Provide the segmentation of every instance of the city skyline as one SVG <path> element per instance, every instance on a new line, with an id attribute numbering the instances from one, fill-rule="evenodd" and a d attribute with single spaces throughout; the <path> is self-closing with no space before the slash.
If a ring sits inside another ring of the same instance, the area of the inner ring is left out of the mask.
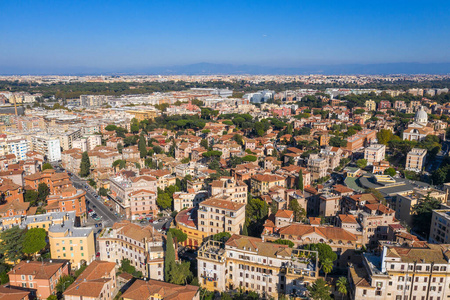
<path id="1" fill-rule="evenodd" d="M 271 70 L 288 70 L 297 69 L 302 72 L 341 74 L 362 73 L 448 73 L 450 58 L 446 50 L 450 43 L 446 13 L 450 7 L 446 2 L 436 1 L 425 7 L 420 1 L 363 3 L 354 1 L 336 2 L 322 1 L 313 3 L 293 1 L 277 2 L 272 1 L 244 2 L 199 2 L 166 1 L 162 3 L 135 1 L 131 3 L 115 1 L 93 3 L 80 1 L 60 3 L 49 1 L 43 3 L 3 1 L 0 6 L 2 40 L 5 46 L 0 49 L 0 74 L 48 74 L 155 73 L 192 65 L 215 65 L 239 67 L 248 66 L 259 68 L 256 72 L 242 71 L 249 73 L 279 73 Z M 366 72 L 364 66 L 374 66 L 382 66 Z M 354 65 L 363 66 L 359 68 L 339 67 Z M 391 72 L 385 65 L 396 66 Z M 215 73 L 209 69 L 204 73 Z"/>

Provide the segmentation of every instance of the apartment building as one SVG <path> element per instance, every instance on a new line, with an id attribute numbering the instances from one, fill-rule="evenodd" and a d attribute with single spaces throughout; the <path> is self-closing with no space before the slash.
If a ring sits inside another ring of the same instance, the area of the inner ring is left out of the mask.
<path id="1" fill-rule="evenodd" d="M 72 186 L 63 189 L 58 193 L 53 194 L 48 196 L 47 201 L 47 205 L 45 208 L 47 212 L 64 212 L 75 211 L 77 220 L 81 225 L 85 223 L 87 218 L 86 213 L 86 203 L 85 198 L 86 192 L 81 189 L 77 189 Z"/>
<path id="2" fill-rule="evenodd" d="M 175 192 L 173 195 L 173 202 L 174 210 L 179 212 L 182 210 L 187 208 L 198 207 L 199 203 L 200 203 L 209 197 L 209 193 L 207 191 L 203 190 L 195 192 L 194 190 L 188 190 L 188 192 Z"/>
<path id="3" fill-rule="evenodd" d="M 211 196 L 225 196 L 230 201 L 240 203 L 247 204 L 247 196 L 248 186 L 244 182 L 235 180 L 234 178 L 223 177 L 218 180 L 214 180 L 210 185 L 210 190 Z"/>
<path id="4" fill-rule="evenodd" d="M 441 202 L 443 204 L 447 204 L 447 193 L 442 191 L 431 188 L 413 188 L 415 189 L 406 192 L 397 194 L 396 200 L 392 203 L 391 207 L 395 210 L 395 217 L 399 220 L 406 223 L 409 227 L 413 225 L 413 208 L 419 201 L 419 200 L 423 199 L 429 195 L 429 197 L 434 198 Z"/>
<path id="5" fill-rule="evenodd" d="M 405 169 L 411 171 L 417 172 L 421 172 L 424 166 L 425 162 L 425 158 L 427 153 L 427 149 L 414 148 L 409 152 L 408 152 L 406 160 L 406 164 Z"/>
<path id="6" fill-rule="evenodd" d="M 65 189 L 73 186 L 69 176 L 66 172 L 61 173 L 57 173 L 54 169 L 48 169 L 41 172 L 29 175 L 24 176 L 24 180 L 25 186 L 31 187 L 32 189 L 37 190 L 40 183 L 46 183 L 50 190 L 50 194 L 55 194 L 59 193 L 63 189 Z"/>
<path id="7" fill-rule="evenodd" d="M 372 300 L 381 299 L 396 300 L 400 299 L 417 300 L 441 300 L 450 298 L 450 289 L 448 289 L 450 282 L 450 276 L 448 271 L 450 267 L 447 245 L 440 245 L 426 244 L 422 247 L 416 247 L 412 248 L 389 245 L 383 247 L 381 254 L 365 253 L 362 256 L 362 263 L 358 264 L 350 265 L 348 273 L 349 285 L 349 299 L 365 299 Z"/>
<path id="8" fill-rule="evenodd" d="M 444 244 L 450 244 L 450 239 L 448 233 L 448 226 L 450 226 L 450 210 L 446 209 L 441 209 L 437 210 L 433 210 L 432 215 L 430 231 L 429 238 L 429 243 Z"/>
<path id="9" fill-rule="evenodd" d="M 368 100 L 365 102 L 365 106 L 368 111 L 375 111 L 376 109 L 376 102 L 372 100 Z"/>
<path id="10" fill-rule="evenodd" d="M 275 186 L 285 187 L 285 177 L 279 175 L 269 174 L 258 174 L 251 176 L 251 193 L 256 196 L 265 195 L 263 194 L 268 194 L 270 189 L 271 188 Z"/>
<path id="11" fill-rule="evenodd" d="M 342 197 L 341 196 L 329 193 L 324 193 L 320 195 L 319 200 L 319 210 L 318 215 L 325 217 L 333 217 L 337 215 L 341 210 L 341 201 Z"/>
<path id="12" fill-rule="evenodd" d="M 46 299 L 51 295 L 56 295 L 56 286 L 61 277 L 69 275 L 70 267 L 70 263 L 66 260 L 56 260 L 35 261 L 21 261 L 8 272 L 9 280 L 9 285 L 13 287 L 19 287 L 30 292 L 31 296 L 40 299 Z M 15 299 L 13 298 L 4 298 L 7 299 Z"/>
<path id="13" fill-rule="evenodd" d="M 33 136 L 31 138 L 33 150 L 46 156 L 47 160 L 51 162 L 56 162 L 61 160 L 61 149 L 60 142 L 59 138 L 55 137 L 47 136 Z"/>
<path id="14" fill-rule="evenodd" d="M 289 246 L 266 242 L 262 239 L 246 236 L 234 235 L 224 244 L 214 241 L 208 241 L 198 251 L 197 267 L 200 286 L 211 291 L 225 291 L 233 289 L 240 289 L 257 292 L 263 297 L 272 297 L 278 300 L 279 294 L 285 294 L 294 297 L 306 297 L 306 287 L 315 281 L 318 276 L 318 253 L 314 251 L 302 250 L 289 248 Z"/>
<path id="15" fill-rule="evenodd" d="M 313 181 L 314 180 L 325 177 L 327 174 L 328 167 L 328 163 L 327 159 L 316 156 L 311 157 L 310 155 L 310 159 L 308 159 L 308 169 L 311 173 Z"/>
<path id="16" fill-rule="evenodd" d="M 112 300 L 118 291 L 116 272 L 116 264 L 114 263 L 103 261 L 95 261 L 87 267 L 69 287 L 64 291 L 63 295 L 65 300 Z"/>
<path id="17" fill-rule="evenodd" d="M 367 165 L 372 165 L 376 163 L 380 162 L 385 159 L 385 156 L 386 146 L 382 144 L 372 144 L 364 149 L 364 157 L 367 161 Z"/>
<path id="18" fill-rule="evenodd" d="M 199 204 L 198 215 L 198 227 L 199 231 L 207 233 L 211 235 L 226 231 L 232 234 L 239 234 L 244 226 L 245 218 L 245 204 L 233 202 L 228 200 L 224 200 L 224 198 L 213 197 L 204 201 Z"/>
<path id="19" fill-rule="evenodd" d="M 367 129 L 363 129 L 363 130 L 354 135 L 347 138 L 347 144 L 346 149 L 350 151 L 354 151 L 364 147 L 364 146 L 369 144 L 374 140 L 376 139 L 376 133 L 378 133 L 374 130 Z"/>
<path id="20" fill-rule="evenodd" d="M 123 300 L 137 300 L 160 299 L 162 295 L 165 299 L 193 300 L 200 300 L 200 291 L 199 287 L 190 285 L 178 285 L 156 280 L 140 280 L 138 279 L 126 290 L 122 296 Z"/>
<path id="21" fill-rule="evenodd" d="M 389 225 L 400 224 L 400 222 L 395 219 L 395 211 L 389 208 L 382 204 L 378 203 L 379 204 L 365 204 L 363 210 L 358 213 L 358 220 L 360 221 L 362 236 L 362 243 L 367 246 L 372 248 L 377 246 L 379 240 L 388 240 L 388 229 Z"/>
<path id="22" fill-rule="evenodd" d="M 81 138 L 82 134 L 82 133 L 81 129 L 73 129 L 60 134 L 59 135 L 60 145 L 63 151 L 65 151 L 74 148 L 73 142 Z"/>
<path id="23" fill-rule="evenodd" d="M 172 185 L 176 185 L 176 176 L 172 175 L 172 173 L 168 170 L 157 170 L 145 169 L 141 169 L 140 171 L 140 175 L 148 175 L 156 178 L 157 180 L 157 188 L 163 190 L 167 187 L 168 187 Z"/>
<path id="24" fill-rule="evenodd" d="M 51 255 L 52 259 L 68 259 L 71 263 L 72 268 L 77 269 L 83 264 L 88 264 L 95 260 L 95 253 L 94 230 L 90 227 L 74 227 L 73 222 L 64 222 L 59 225 L 53 225 L 48 230 L 48 236 Z"/>
<path id="25" fill-rule="evenodd" d="M 100 260 L 111 262 L 118 265 L 124 259 L 130 260 L 132 266 L 143 273 L 145 277 L 158 280 L 164 280 L 164 258 L 163 239 L 162 235 L 155 230 L 153 226 L 142 227 L 136 224 L 133 224 L 128 221 L 116 222 L 111 228 L 105 228 L 97 238 L 99 246 Z"/>

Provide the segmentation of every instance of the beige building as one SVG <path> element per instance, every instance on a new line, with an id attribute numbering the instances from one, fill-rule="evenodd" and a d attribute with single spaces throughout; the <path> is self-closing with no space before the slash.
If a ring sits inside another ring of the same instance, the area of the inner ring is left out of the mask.
<path id="1" fill-rule="evenodd" d="M 241 289 L 245 291 L 254 291 L 261 295 L 268 296 L 278 299 L 279 294 L 301 297 L 306 297 L 306 287 L 315 281 L 318 276 L 318 269 L 317 252 L 313 251 L 292 249 L 285 245 L 266 242 L 258 238 L 237 235 L 233 235 L 224 245 L 215 241 L 208 241 L 199 249 L 197 261 L 198 275 L 200 286 L 211 291 L 225 291 L 229 289 Z"/>
<path id="2" fill-rule="evenodd" d="M 239 234 L 244 226 L 245 218 L 245 204 L 229 201 L 222 198 L 210 198 L 200 203 L 198 211 L 198 230 L 212 235 L 222 232 L 228 232 L 232 234 Z"/>
<path id="3" fill-rule="evenodd" d="M 117 292 L 118 291 L 116 273 L 116 264 L 114 263 L 102 261 L 95 261 L 87 267 L 69 287 L 64 291 L 63 295 L 65 300 L 112 300 Z"/>
<path id="4" fill-rule="evenodd" d="M 200 291 L 198 286 L 186 285 L 178 285 L 156 280 L 136 280 L 124 293 L 122 296 L 123 300 L 140 300 L 163 299 L 186 300 L 200 300 Z"/>
<path id="5" fill-rule="evenodd" d="M 213 181 L 210 185 L 211 192 L 211 196 L 226 196 L 228 200 L 239 203 L 247 204 L 247 196 L 248 186 L 244 182 L 240 181 L 236 181 L 235 179 L 222 177 L 218 180 Z"/>
<path id="6" fill-rule="evenodd" d="M 310 159 L 308 159 L 308 170 L 311 172 L 313 181 L 314 180 L 316 180 L 320 178 L 326 177 L 327 173 L 328 166 L 328 162 L 327 159 L 318 157 L 314 157 L 310 154 Z"/>
<path id="7" fill-rule="evenodd" d="M 285 187 L 285 178 L 282 176 L 270 174 L 256 174 L 251 177 L 251 193 L 256 196 L 258 196 L 266 194 L 269 192 L 269 189 L 275 186 Z"/>
<path id="8" fill-rule="evenodd" d="M 411 171 L 417 172 L 421 172 L 425 162 L 425 158 L 427 153 L 427 149 L 413 148 L 407 155 L 405 169 Z"/>
<path id="9" fill-rule="evenodd" d="M 102 231 L 97 239 L 99 244 L 100 260 L 107 261 L 118 264 L 124 259 L 130 260 L 131 264 L 137 271 L 141 271 L 146 277 L 153 279 L 160 280 L 164 280 L 164 257 L 163 240 L 162 235 L 157 232 L 152 226 L 142 227 L 136 224 L 133 224 L 128 221 L 122 221 L 114 224 L 112 228 L 106 228 Z"/>
<path id="10" fill-rule="evenodd" d="M 392 246 L 384 247 L 381 254 L 366 253 L 362 255 L 362 264 L 354 264 L 350 266 L 348 276 L 349 286 L 348 290 L 350 299 L 359 299 L 376 300 L 380 299 L 395 300 L 399 299 L 418 300 L 442 300 L 450 298 L 450 290 L 448 287 L 450 283 L 450 274 L 448 271 L 450 267 L 448 252 L 448 245 L 438 245 L 426 244 L 423 248 L 415 247 L 415 248 Z"/>
<path id="11" fill-rule="evenodd" d="M 367 161 L 367 165 L 372 165 L 377 162 L 377 163 L 385 159 L 385 154 L 386 146 L 382 144 L 373 144 L 365 148 L 364 153 L 364 157 Z"/>
<path id="12" fill-rule="evenodd" d="M 450 239 L 447 231 L 448 226 L 450 226 L 450 209 L 443 209 L 441 210 L 433 210 L 432 215 L 430 231 L 429 238 L 429 243 L 444 244 L 450 244 Z"/>
<path id="13" fill-rule="evenodd" d="M 365 102 L 365 106 L 367 110 L 371 111 L 375 111 L 376 109 L 376 102 L 372 100 L 368 100 Z"/>
<path id="14" fill-rule="evenodd" d="M 319 215 L 325 217 L 333 217 L 337 215 L 341 210 L 341 201 L 342 197 L 338 195 L 326 193 L 323 194 L 319 196 Z"/>
<path id="15" fill-rule="evenodd" d="M 391 206 L 395 211 L 395 217 L 401 221 L 406 223 L 410 226 L 412 226 L 413 218 L 413 206 L 417 204 L 419 200 L 423 199 L 429 195 L 429 197 L 434 198 L 441 202 L 443 204 L 447 204 L 447 193 L 442 191 L 430 188 L 424 189 L 415 188 L 413 191 L 409 191 L 405 193 L 399 194 L 397 196 L 396 202 Z"/>
<path id="16" fill-rule="evenodd" d="M 203 201 L 207 198 L 208 198 L 208 192 L 206 191 L 198 191 L 196 192 L 192 190 L 191 191 L 185 192 L 175 192 L 173 195 L 173 202 L 174 210 L 179 212 L 184 209 L 189 208 L 196 207 Z"/>

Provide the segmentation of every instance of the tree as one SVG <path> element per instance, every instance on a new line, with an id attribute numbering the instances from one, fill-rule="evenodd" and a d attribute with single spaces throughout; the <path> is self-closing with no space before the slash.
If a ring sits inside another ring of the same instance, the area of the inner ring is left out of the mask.
<path id="1" fill-rule="evenodd" d="M 367 160 L 365 159 L 358 159 L 356 163 L 359 168 L 364 169 L 367 165 Z"/>
<path id="2" fill-rule="evenodd" d="M 274 243 L 283 245 L 287 245 L 291 248 L 295 247 L 294 246 L 294 243 L 292 241 L 283 239 L 278 239 L 273 241 L 272 242 Z"/>
<path id="3" fill-rule="evenodd" d="M 0 258 L 1 263 L 8 262 L 14 262 L 23 257 L 23 250 L 24 230 L 20 229 L 19 226 L 15 226 L 10 229 L 5 230 L 0 233 L 0 253 L 4 254 Z"/>
<path id="4" fill-rule="evenodd" d="M 324 271 L 325 275 L 325 279 L 326 281 L 327 274 L 331 272 L 333 268 L 333 261 L 329 258 L 325 258 L 321 263 L 322 270 Z"/>
<path id="5" fill-rule="evenodd" d="M 171 282 L 171 279 L 172 271 L 175 267 L 175 253 L 173 241 L 172 237 L 172 233 L 169 231 L 167 235 L 166 244 L 166 251 L 164 259 L 164 264 L 165 278 L 164 278 L 166 282 Z"/>
<path id="6" fill-rule="evenodd" d="M 30 203 L 30 206 L 36 206 L 38 198 L 39 195 L 37 191 L 33 190 L 25 190 L 24 197 L 24 201 Z"/>
<path id="7" fill-rule="evenodd" d="M 393 138 L 393 134 L 392 131 L 384 129 L 381 129 L 377 134 L 377 139 L 380 144 L 388 145 L 389 141 Z"/>
<path id="8" fill-rule="evenodd" d="M 174 284 L 183 285 L 187 284 L 188 279 L 190 281 L 193 275 L 190 271 L 190 262 L 183 262 L 181 263 L 174 263 L 173 267 L 170 271 L 170 283 Z"/>
<path id="9" fill-rule="evenodd" d="M 187 234 L 180 230 L 175 228 L 170 228 L 169 231 L 172 235 L 172 236 L 176 238 L 177 243 L 182 243 L 187 240 Z"/>
<path id="10" fill-rule="evenodd" d="M 396 170 L 393 168 L 388 168 L 384 170 L 384 174 L 393 177 L 396 175 Z"/>
<path id="11" fill-rule="evenodd" d="M 147 154 L 147 147 L 145 138 L 143 133 L 142 132 L 139 139 L 138 148 L 140 153 L 140 157 L 143 158 L 145 158 Z"/>
<path id="12" fill-rule="evenodd" d="M 303 191 L 304 187 L 303 182 L 303 174 L 301 168 L 298 175 L 297 189 L 298 187 L 298 189 Z"/>
<path id="13" fill-rule="evenodd" d="M 343 298 L 348 292 L 348 282 L 346 277 L 342 276 L 341 278 L 340 276 L 336 283 L 336 286 L 338 291 L 342 296 Z"/>
<path id="14" fill-rule="evenodd" d="M 128 273 L 138 278 L 142 277 L 142 272 L 140 271 L 136 271 L 135 267 L 131 265 L 131 264 L 130 260 L 126 259 L 122 259 L 121 261 L 121 265 L 120 266 L 119 271 Z"/>
<path id="15" fill-rule="evenodd" d="M 56 288 L 57 292 L 62 293 L 75 281 L 75 278 L 69 275 L 65 275 L 60 278 L 56 286 Z"/>
<path id="16" fill-rule="evenodd" d="M 108 193 L 108 190 L 106 188 L 102 187 L 101 186 L 99 190 L 99 194 L 100 196 L 104 196 L 106 197 Z"/>
<path id="17" fill-rule="evenodd" d="M 82 153 L 82 156 L 80 166 L 80 171 L 79 175 L 82 177 L 86 177 L 89 176 L 90 172 L 90 160 L 87 151 L 86 151 Z"/>
<path id="18" fill-rule="evenodd" d="M 416 232 L 424 237 L 428 237 L 430 232 L 430 228 L 432 217 L 432 211 L 440 208 L 441 202 L 434 198 L 430 198 L 430 193 L 428 193 L 426 197 L 418 201 L 418 203 L 413 206 L 413 224 Z"/>
<path id="19" fill-rule="evenodd" d="M 38 186 L 38 201 L 45 201 L 47 197 L 50 193 L 50 190 L 47 184 L 45 183 L 40 183 Z"/>
<path id="20" fill-rule="evenodd" d="M 122 151 L 124 147 L 122 147 L 124 146 L 120 143 L 117 144 L 117 149 L 120 154 L 122 154 Z"/>
<path id="21" fill-rule="evenodd" d="M 330 246 L 324 243 L 315 243 L 317 244 L 311 243 L 313 244 L 306 244 L 304 248 L 308 250 L 318 251 L 319 258 L 319 262 L 321 263 L 325 260 L 328 259 L 332 261 L 333 262 L 337 259 L 337 255 L 332 249 Z"/>
<path id="22" fill-rule="evenodd" d="M 51 296 L 47 297 L 47 300 L 58 300 L 58 297 L 55 295 L 49 295 Z"/>
<path id="23" fill-rule="evenodd" d="M 328 287 L 326 283 L 323 279 L 319 278 L 311 285 L 307 287 L 308 293 L 309 291 L 309 296 L 311 299 L 318 300 L 331 300 L 330 288 Z"/>
<path id="24" fill-rule="evenodd" d="M 368 193 L 372 194 L 379 202 L 384 203 L 386 202 L 386 200 L 383 195 L 380 191 L 374 188 L 368 188 L 370 189 L 366 189 L 365 192 Z"/>
<path id="25" fill-rule="evenodd" d="M 248 229 L 246 224 L 244 224 L 242 230 L 242 235 L 247 236 L 248 236 Z"/>
<path id="26" fill-rule="evenodd" d="M 201 146 L 206 149 L 208 149 L 208 141 L 206 139 L 202 139 L 200 143 L 200 147 Z"/>
<path id="27" fill-rule="evenodd" d="M 42 166 L 42 170 L 53 169 L 53 166 L 49 163 L 44 163 Z"/>
<path id="28" fill-rule="evenodd" d="M 306 213 L 305 209 L 302 208 L 298 202 L 295 198 L 290 201 L 289 206 L 288 208 L 293 211 L 294 215 L 294 218 L 296 222 L 300 222 L 302 219 L 306 217 Z"/>
<path id="29" fill-rule="evenodd" d="M 222 233 L 218 233 L 212 236 L 213 240 L 218 241 L 226 242 L 231 236 L 231 234 L 227 232 L 220 232 Z"/>
<path id="30" fill-rule="evenodd" d="M 23 252 L 26 254 L 35 256 L 34 255 L 46 247 L 47 243 L 46 242 L 46 237 L 47 235 L 45 229 L 41 228 L 31 228 L 26 232 L 24 236 L 23 247 Z"/>
<path id="31" fill-rule="evenodd" d="M 157 199 L 157 204 L 160 208 L 164 210 L 165 209 L 170 208 L 172 204 L 172 200 L 170 196 L 166 193 L 159 193 Z"/>

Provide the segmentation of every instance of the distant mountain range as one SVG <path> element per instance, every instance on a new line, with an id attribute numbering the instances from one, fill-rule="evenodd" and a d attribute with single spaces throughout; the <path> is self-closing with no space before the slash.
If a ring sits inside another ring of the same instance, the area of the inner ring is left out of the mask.
<path id="1" fill-rule="evenodd" d="M 27 68 L 3 67 L 0 66 L 0 74 L 5 75 L 110 75 L 114 74 L 129 75 L 135 74 L 158 75 L 221 75 L 225 74 L 234 75 L 239 74 L 260 75 L 264 74 L 271 75 L 302 75 L 315 74 L 338 75 L 348 75 L 357 74 L 366 75 L 407 74 L 450 74 L 450 63 L 395 63 L 373 64 L 352 64 L 330 65 L 307 65 L 295 67 L 277 67 L 250 65 L 216 64 L 212 63 L 199 63 L 195 64 L 161 67 L 125 68 L 114 70 L 110 68 L 106 69 L 91 67 L 84 67 L 48 68 L 42 67 L 38 68 L 34 67 Z"/>

